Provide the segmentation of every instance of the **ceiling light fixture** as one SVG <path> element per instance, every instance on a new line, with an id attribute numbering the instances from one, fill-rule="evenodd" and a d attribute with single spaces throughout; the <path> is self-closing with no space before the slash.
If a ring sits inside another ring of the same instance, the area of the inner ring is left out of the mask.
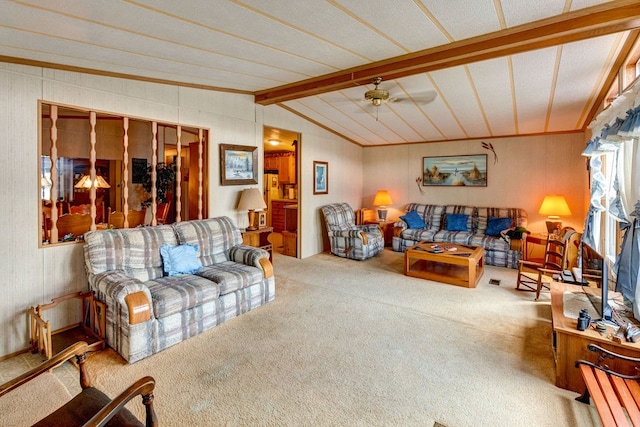
<path id="1" fill-rule="evenodd" d="M 273 146 L 277 146 L 280 142 L 280 141 L 273 139 L 271 139 L 267 142 Z"/>

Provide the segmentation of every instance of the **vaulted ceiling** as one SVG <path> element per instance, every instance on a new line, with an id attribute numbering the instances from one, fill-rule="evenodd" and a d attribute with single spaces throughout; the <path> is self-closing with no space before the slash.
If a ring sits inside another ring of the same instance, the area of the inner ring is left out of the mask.
<path id="1" fill-rule="evenodd" d="M 640 27 L 640 0 L 561 0 L 304 0 L 288 1 L 266 0 L 193 1 L 151 0 L 100 1 L 96 0 L 0 1 L 0 61 L 10 62 L 255 95 L 257 104 L 279 106 L 363 146 L 578 131 L 584 130 L 600 105 L 620 63 L 633 47 Z M 372 78 L 383 77 L 378 89 L 388 90 L 390 100 L 377 107 L 364 100 L 365 91 L 373 89 Z"/>

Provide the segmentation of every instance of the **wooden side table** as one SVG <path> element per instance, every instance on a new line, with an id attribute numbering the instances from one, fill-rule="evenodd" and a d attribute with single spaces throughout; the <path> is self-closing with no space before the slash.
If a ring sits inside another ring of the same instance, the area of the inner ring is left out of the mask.
<path id="1" fill-rule="evenodd" d="M 593 343 L 613 352 L 627 356 L 636 358 L 640 357 L 640 343 L 624 342 L 619 342 L 612 337 L 613 329 L 608 326 L 606 335 L 601 334 L 591 327 L 583 331 L 577 331 L 577 318 L 565 317 L 564 308 L 564 292 L 578 293 L 582 292 L 589 293 L 599 296 L 599 290 L 587 286 L 583 287 L 557 282 L 551 282 L 551 307 L 552 311 L 553 345 L 556 373 L 556 386 L 565 389 L 580 393 L 584 391 L 585 384 L 579 369 L 575 369 L 575 361 L 581 359 L 596 362 L 597 355 L 588 351 L 587 345 Z M 634 364 L 618 360 L 609 362 L 610 369 L 630 375 L 637 375 Z M 621 298 L 620 294 L 609 291 L 609 299 Z M 629 319 L 637 326 L 635 319 Z"/>
<path id="2" fill-rule="evenodd" d="M 244 245 L 251 246 L 259 248 L 266 250 L 269 254 L 269 260 L 273 262 L 273 245 L 268 239 L 273 231 L 273 227 L 265 227 L 255 230 L 245 230 L 241 231 L 242 236 Z"/>

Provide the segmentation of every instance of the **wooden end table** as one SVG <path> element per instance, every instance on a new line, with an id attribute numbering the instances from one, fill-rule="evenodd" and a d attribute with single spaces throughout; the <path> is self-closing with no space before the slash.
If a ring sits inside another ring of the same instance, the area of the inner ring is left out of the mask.
<path id="1" fill-rule="evenodd" d="M 481 247 L 429 242 L 421 242 L 405 250 L 405 263 L 404 274 L 408 276 L 426 279 L 471 288 L 475 288 L 479 279 L 482 275 L 484 270 L 484 251 Z M 441 253 L 434 253 L 433 245 L 438 245 L 445 250 Z M 456 250 L 447 250 L 452 248 Z"/>

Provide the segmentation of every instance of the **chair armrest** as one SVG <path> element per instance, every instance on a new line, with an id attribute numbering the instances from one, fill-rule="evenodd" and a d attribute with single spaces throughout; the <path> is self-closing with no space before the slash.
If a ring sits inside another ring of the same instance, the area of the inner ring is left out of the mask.
<path id="1" fill-rule="evenodd" d="M 356 226 L 359 230 L 364 232 L 367 233 L 371 233 L 383 235 L 382 229 L 380 225 L 376 223 L 377 224 L 372 224 L 360 225 Z"/>
<path id="2" fill-rule="evenodd" d="M 88 344 L 85 342 L 78 342 L 63 350 L 41 364 L 4 384 L 0 385 L 0 397 L 15 389 L 42 374 L 57 367 L 72 358 L 83 354 L 88 351 Z"/>
<path id="3" fill-rule="evenodd" d="M 614 359 L 618 359 L 633 363 L 637 363 L 640 364 L 640 358 L 636 358 L 619 354 L 606 349 L 599 346 L 595 344 L 589 344 L 587 347 L 590 352 L 599 353 L 600 360 L 603 360 L 607 358 Z"/>
<path id="4" fill-rule="evenodd" d="M 84 424 L 84 427 L 96 427 L 106 425 L 106 422 L 114 416 L 132 399 L 138 395 L 141 395 L 146 409 L 146 426 L 156 426 L 158 422 L 153 406 L 153 402 L 154 398 L 153 391 L 155 387 L 155 380 L 149 375 L 138 380 L 115 398 L 91 418 L 88 422 Z"/>
<path id="5" fill-rule="evenodd" d="M 352 229 L 349 230 L 328 231 L 328 237 L 332 237 L 353 238 L 362 240 L 364 245 L 368 244 L 368 239 L 364 231 L 359 229 Z M 373 226 L 376 228 L 377 230 L 377 226 Z M 379 228 L 378 231 L 379 234 Z"/>

